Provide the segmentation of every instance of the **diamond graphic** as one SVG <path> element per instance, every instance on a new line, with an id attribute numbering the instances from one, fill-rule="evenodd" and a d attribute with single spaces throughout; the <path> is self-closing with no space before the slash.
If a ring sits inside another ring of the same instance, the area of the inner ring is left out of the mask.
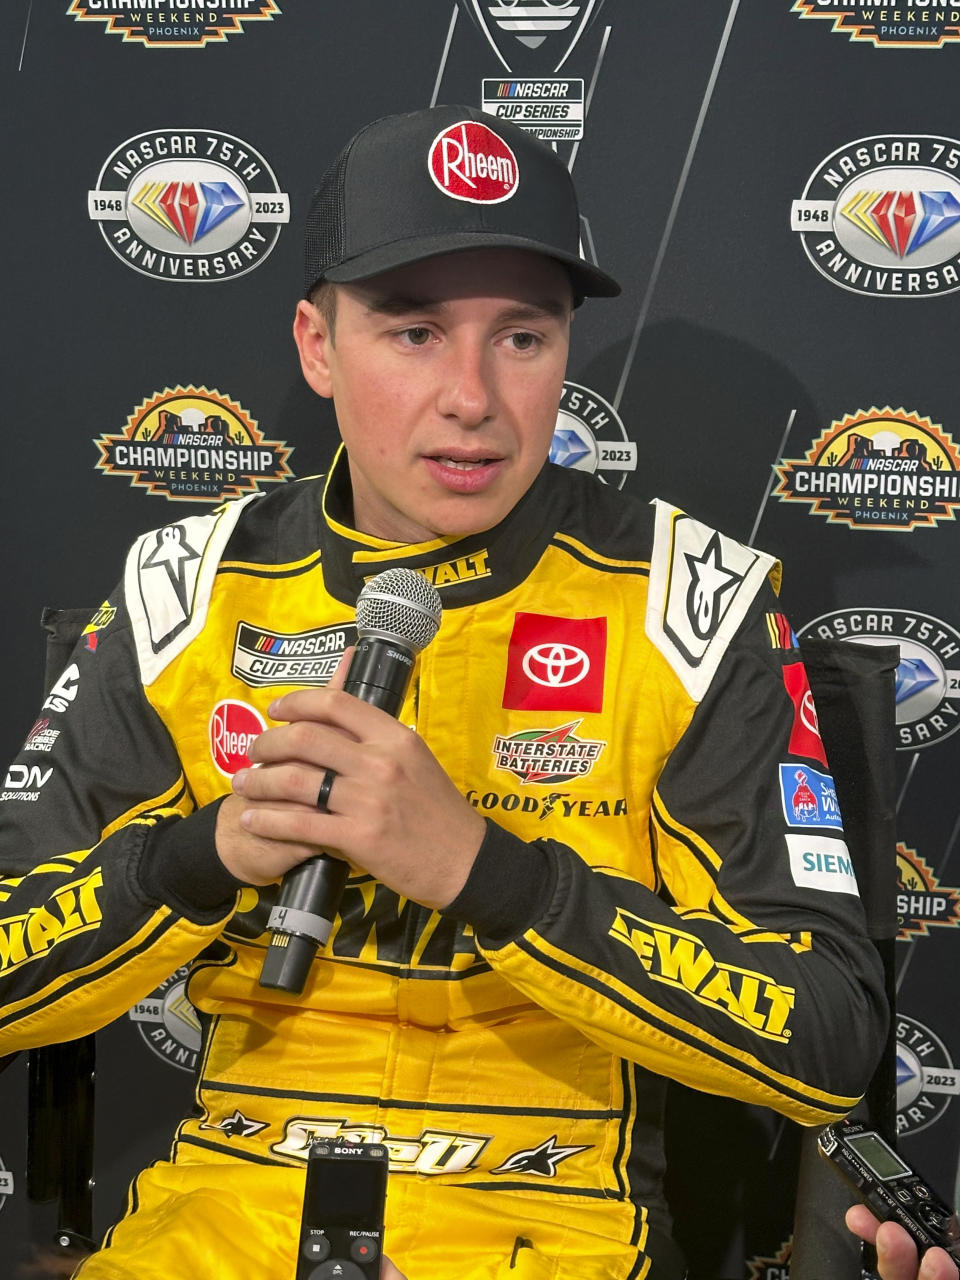
<path id="1" fill-rule="evenodd" d="M 204 208 L 195 235 L 197 241 L 224 221 L 243 205 L 244 201 L 227 182 L 201 182 L 200 186 L 204 199 Z"/>
<path id="2" fill-rule="evenodd" d="M 917 1076 L 916 1070 L 898 1050 L 896 1057 L 896 1085 L 898 1088 L 902 1085 L 910 1081 L 916 1080 Z"/>
<path id="3" fill-rule="evenodd" d="M 170 182 L 156 202 L 164 211 L 172 227 L 180 237 L 188 243 L 192 242 L 199 202 L 196 189 L 193 183 Z"/>
<path id="4" fill-rule="evenodd" d="M 898 705 L 922 690 L 938 682 L 939 678 L 921 658 L 904 658 L 898 664 L 895 680 L 896 687 L 895 700 Z"/>
<path id="5" fill-rule="evenodd" d="M 932 240 L 960 220 L 960 203 L 951 191 L 928 192 L 924 191 L 919 194 L 924 212 L 916 233 L 911 249 L 916 249 Z"/>
<path id="6" fill-rule="evenodd" d="M 576 432 L 569 429 L 560 427 L 555 431 L 551 445 L 549 459 L 552 463 L 566 467 L 573 467 L 579 461 L 588 455 L 590 451 Z"/>

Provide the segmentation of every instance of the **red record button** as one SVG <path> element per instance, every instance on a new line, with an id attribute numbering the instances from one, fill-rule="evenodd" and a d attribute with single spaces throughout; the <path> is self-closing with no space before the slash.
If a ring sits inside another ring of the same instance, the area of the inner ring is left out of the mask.
<path id="1" fill-rule="evenodd" d="M 380 1255 L 379 1243 L 375 1238 L 363 1237 L 354 1239 L 350 1247 L 350 1257 L 357 1262 L 369 1262 L 374 1260 Z"/>

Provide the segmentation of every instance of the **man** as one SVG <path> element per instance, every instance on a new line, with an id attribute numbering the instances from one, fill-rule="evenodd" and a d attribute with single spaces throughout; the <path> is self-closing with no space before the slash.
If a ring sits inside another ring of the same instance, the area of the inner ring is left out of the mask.
<path id="1" fill-rule="evenodd" d="M 797 645 L 775 602 L 776 563 L 664 505 L 633 504 L 587 475 L 546 465 L 564 378 L 573 310 L 585 296 L 615 294 L 616 282 L 578 257 L 578 212 L 568 172 L 556 155 L 521 131 L 467 107 L 444 107 L 374 122 L 352 139 L 320 185 L 308 219 L 307 288 L 293 327 L 306 381 L 334 403 L 344 444 L 327 475 L 145 535 L 132 549 L 112 620 L 91 655 L 80 646 L 50 716 L 58 735 L 40 800 L 4 803 L 0 836 L 9 915 L 47 906 L 44 942 L 0 973 L 0 1050 L 76 1034 L 116 1017 L 178 966 L 198 957 L 188 991 L 206 1027 L 196 1114 L 181 1125 L 171 1157 L 136 1180 L 132 1209 L 82 1271 L 83 1279 L 290 1277 L 294 1268 L 306 1151 L 320 1137 L 384 1141 L 391 1151 L 386 1248 L 411 1280 L 675 1280 L 683 1274 L 661 1188 L 664 1078 L 769 1105 L 808 1125 L 846 1113 L 862 1093 L 882 1041 L 885 999 L 833 804 L 829 774 Z M 423 653 L 399 721 L 345 693 L 329 670 L 348 642 L 356 597 L 366 578 L 395 565 L 422 570 L 444 597 L 440 635 Z M 323 847 L 352 864 L 336 927 L 298 998 L 258 985 L 276 880 Z"/>

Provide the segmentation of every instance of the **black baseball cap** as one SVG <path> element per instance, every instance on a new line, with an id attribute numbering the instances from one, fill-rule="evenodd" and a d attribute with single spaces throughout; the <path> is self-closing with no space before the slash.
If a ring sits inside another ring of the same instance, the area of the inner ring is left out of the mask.
<path id="1" fill-rule="evenodd" d="M 567 166 L 553 150 L 521 128 L 470 106 L 447 105 L 376 119 L 353 136 L 324 175 L 312 199 L 307 219 L 305 297 L 323 280 L 339 283 L 360 281 L 389 270 L 435 256 L 466 249 L 503 247 L 529 250 L 549 256 L 567 268 L 577 301 L 587 296 L 617 296 L 621 287 L 612 277 L 581 258 L 579 247 L 580 222 L 576 194 Z"/>

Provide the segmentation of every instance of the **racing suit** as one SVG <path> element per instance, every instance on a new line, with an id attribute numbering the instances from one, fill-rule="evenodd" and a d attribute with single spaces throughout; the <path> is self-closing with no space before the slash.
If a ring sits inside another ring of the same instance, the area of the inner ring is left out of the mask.
<path id="1" fill-rule="evenodd" d="M 306 1151 L 317 1138 L 383 1141 L 391 1153 L 385 1248 L 410 1279 L 621 1280 L 669 1275 L 669 1217 L 661 1195 L 664 1079 L 769 1106 L 806 1125 L 844 1115 L 862 1094 L 883 1038 L 885 1003 L 796 642 L 774 599 L 778 565 L 663 503 L 639 505 L 584 474 L 548 465 L 513 512 L 490 532 L 414 546 L 388 544 L 351 530 L 348 470 L 342 452 L 327 478 L 298 481 L 146 534 L 132 546 L 121 587 L 96 614 L 49 698 L 0 795 L 0 1052 L 77 1036 L 117 1018 L 181 966 L 193 963 L 187 992 L 204 1025 L 195 1114 L 180 1124 L 170 1157 L 136 1179 L 128 1214 L 80 1271 L 84 1280 L 189 1274 L 200 1280 L 294 1276 Z M 257 985 L 275 889 L 240 886 L 217 859 L 213 837 L 218 805 L 279 692 L 326 682 L 354 634 L 353 607 L 365 578 L 398 564 L 423 571 L 445 603 L 439 636 L 421 655 L 401 718 L 423 736 L 459 790 L 487 819 L 486 837 L 465 888 L 443 913 L 425 909 L 354 870 L 335 930 L 298 997 Z"/>

